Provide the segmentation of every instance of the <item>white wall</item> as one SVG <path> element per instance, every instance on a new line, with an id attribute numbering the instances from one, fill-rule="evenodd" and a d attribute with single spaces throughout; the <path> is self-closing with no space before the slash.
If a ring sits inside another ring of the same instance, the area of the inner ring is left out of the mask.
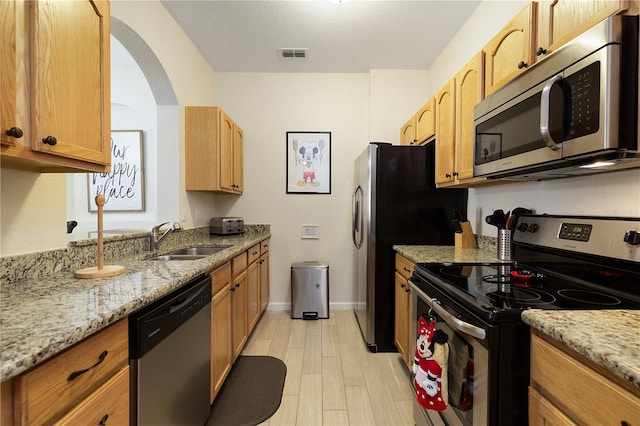
<path id="1" fill-rule="evenodd" d="M 244 216 L 246 223 L 270 223 L 273 237 L 270 244 L 271 262 L 271 306 L 284 306 L 290 302 L 290 267 L 293 262 L 308 260 L 328 261 L 330 265 L 330 299 L 333 306 L 340 303 L 350 303 L 353 298 L 350 221 L 353 172 L 353 160 L 368 142 L 369 108 L 369 74 L 280 74 L 258 73 L 216 73 L 216 102 L 244 129 L 244 194 L 240 197 L 217 197 L 215 213 L 219 215 Z M 286 131 L 331 131 L 331 194 L 286 194 Z M 318 225 L 320 239 L 303 241 L 300 237 L 302 224 Z"/>

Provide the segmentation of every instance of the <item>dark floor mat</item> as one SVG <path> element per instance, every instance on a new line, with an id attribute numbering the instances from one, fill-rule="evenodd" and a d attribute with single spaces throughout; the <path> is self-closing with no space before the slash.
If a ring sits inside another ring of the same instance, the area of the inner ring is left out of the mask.
<path id="1" fill-rule="evenodd" d="M 280 405 L 286 374 L 286 366 L 282 360 L 269 356 L 239 356 L 230 373 L 213 403 L 211 409 L 211 415 L 204 426 L 224 426 L 255 425 L 263 422 L 274 414 Z"/>

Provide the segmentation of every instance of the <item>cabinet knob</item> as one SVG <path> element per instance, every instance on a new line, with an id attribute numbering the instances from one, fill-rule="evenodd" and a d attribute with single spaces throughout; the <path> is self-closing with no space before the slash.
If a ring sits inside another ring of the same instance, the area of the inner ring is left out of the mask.
<path id="1" fill-rule="evenodd" d="M 529 65 L 526 62 L 522 61 L 521 60 L 518 64 L 518 69 L 522 69 L 527 67 Z"/>
<path id="2" fill-rule="evenodd" d="M 446 178 L 450 178 L 453 176 L 449 173 L 446 173 L 445 176 Z"/>
<path id="3" fill-rule="evenodd" d="M 454 171 L 453 174 L 454 177 L 456 177 L 460 174 L 458 172 Z"/>
<path id="4" fill-rule="evenodd" d="M 405 290 L 406 293 L 409 293 L 411 291 L 410 287 L 406 287 Z"/>
<path id="5" fill-rule="evenodd" d="M 547 52 L 546 48 L 540 47 L 536 50 L 536 56 L 540 56 L 546 54 Z"/>
<path id="6" fill-rule="evenodd" d="M 5 134 L 14 138 L 21 138 L 23 135 L 23 130 L 17 127 L 13 127 L 11 128 L 6 130 L 5 133 Z"/>
<path id="7" fill-rule="evenodd" d="M 53 136 L 48 136 L 44 138 L 43 137 L 42 142 L 45 144 L 52 145 L 50 146 L 55 146 L 57 143 L 57 139 Z"/>
<path id="8" fill-rule="evenodd" d="M 109 416 L 110 415 L 106 414 L 100 419 L 99 424 L 99 426 L 104 426 L 108 423 L 107 422 Z"/>

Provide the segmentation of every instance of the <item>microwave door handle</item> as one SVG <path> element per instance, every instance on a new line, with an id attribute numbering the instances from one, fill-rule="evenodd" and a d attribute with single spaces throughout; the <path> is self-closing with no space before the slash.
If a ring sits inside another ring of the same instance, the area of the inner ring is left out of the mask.
<path id="1" fill-rule="evenodd" d="M 561 146 L 555 142 L 551 136 L 549 127 L 550 109 L 550 93 L 553 85 L 562 80 L 562 74 L 558 74 L 549 80 L 542 90 L 541 96 L 540 119 L 540 133 L 543 140 L 548 148 L 554 151 L 558 150 Z"/>
<path id="2" fill-rule="evenodd" d="M 451 314 L 441 306 L 440 301 L 433 297 L 429 302 L 430 307 L 448 324 L 455 329 L 472 336 L 483 341 L 486 337 L 486 330 L 463 321 L 457 318 Z"/>

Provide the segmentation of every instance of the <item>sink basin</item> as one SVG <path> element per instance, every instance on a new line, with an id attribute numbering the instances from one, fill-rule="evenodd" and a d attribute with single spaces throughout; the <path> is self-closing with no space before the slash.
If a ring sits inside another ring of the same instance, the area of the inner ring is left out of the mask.
<path id="1" fill-rule="evenodd" d="M 222 245 L 220 246 L 194 246 L 176 250 L 167 253 L 167 255 L 174 255 L 185 256 L 183 255 L 192 256 L 207 256 L 221 251 L 232 246 L 230 245 Z"/>
<path id="2" fill-rule="evenodd" d="M 164 255 L 156 256 L 146 260 L 161 261 L 188 260 L 195 260 L 204 258 L 233 246 L 231 245 L 219 245 L 217 246 L 194 246 L 172 251 Z"/>
<path id="3" fill-rule="evenodd" d="M 147 259 L 147 260 L 156 261 L 161 261 L 184 260 L 195 260 L 204 258 L 207 255 L 160 255 L 162 256 L 158 256 Z"/>

